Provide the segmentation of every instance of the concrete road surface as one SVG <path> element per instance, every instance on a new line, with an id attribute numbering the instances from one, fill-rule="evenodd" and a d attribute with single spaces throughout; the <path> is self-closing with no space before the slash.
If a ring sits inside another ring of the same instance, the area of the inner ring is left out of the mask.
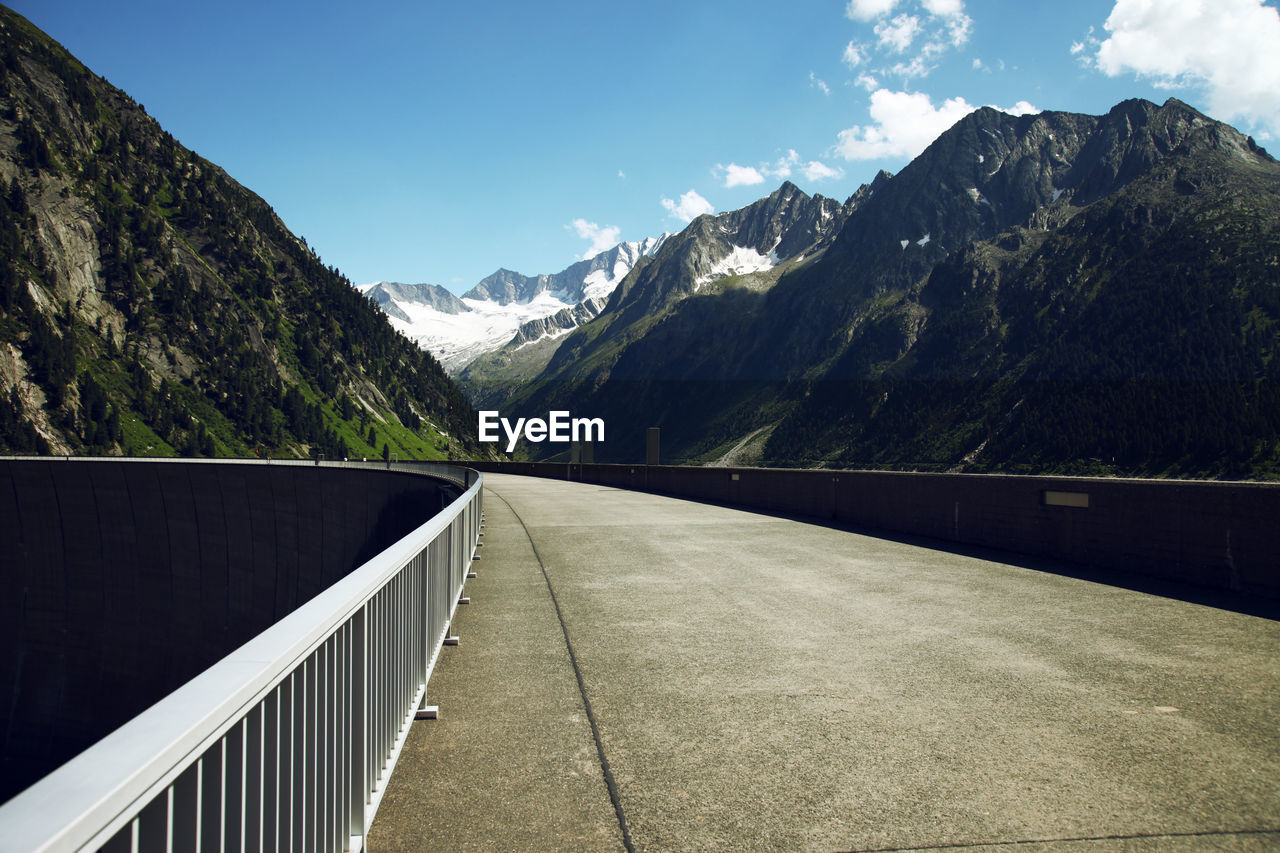
<path id="1" fill-rule="evenodd" d="M 486 473 L 486 544 L 455 626 L 462 645 L 445 649 L 428 693 L 443 717 L 415 724 L 369 836 L 370 851 L 488 850 L 1161 851 L 1280 849 L 1280 622 L 1033 569 L 771 516 L 591 485 Z"/>

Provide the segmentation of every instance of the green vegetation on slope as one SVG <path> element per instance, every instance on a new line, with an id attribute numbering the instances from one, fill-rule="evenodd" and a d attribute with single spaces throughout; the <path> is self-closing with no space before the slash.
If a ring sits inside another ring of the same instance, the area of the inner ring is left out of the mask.
<path id="1" fill-rule="evenodd" d="M 176 141 L 128 97 L 94 75 L 21 17 L 0 7 L 0 372 L 0 450 L 14 452 L 391 457 L 429 459 L 478 454 L 474 412 L 433 358 L 391 328 L 381 313 L 287 229 L 264 201 Z"/>

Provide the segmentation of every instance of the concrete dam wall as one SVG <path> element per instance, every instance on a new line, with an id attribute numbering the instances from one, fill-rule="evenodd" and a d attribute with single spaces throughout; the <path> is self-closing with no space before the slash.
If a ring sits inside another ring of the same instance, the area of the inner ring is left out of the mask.
<path id="1" fill-rule="evenodd" d="M 426 521 L 462 490 L 420 474 L 304 465 L 84 460 L 0 460 L 0 737 L 0 801 L 6 800 L 197 674 Z"/>
<path id="2" fill-rule="evenodd" d="M 469 463 L 479 470 L 576 480 L 833 521 L 972 546 L 988 547 L 1176 582 L 1254 593 L 1280 600 L 1280 484 L 1264 483 L 817 470 L 555 463 L 476 463 Z"/>

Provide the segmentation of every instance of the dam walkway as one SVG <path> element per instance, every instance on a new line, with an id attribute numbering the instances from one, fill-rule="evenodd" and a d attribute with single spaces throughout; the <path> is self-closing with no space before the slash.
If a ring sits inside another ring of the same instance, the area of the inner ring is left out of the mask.
<path id="1" fill-rule="evenodd" d="M 414 722 L 367 839 L 370 851 L 480 850 L 1175 851 L 1280 849 L 1280 622 L 1181 596 L 1113 586 L 1051 565 L 989 552 L 942 550 L 819 524 L 589 484 L 486 473 L 484 548 L 453 627 L 461 643 L 443 651 L 428 690 L 441 718 Z"/>

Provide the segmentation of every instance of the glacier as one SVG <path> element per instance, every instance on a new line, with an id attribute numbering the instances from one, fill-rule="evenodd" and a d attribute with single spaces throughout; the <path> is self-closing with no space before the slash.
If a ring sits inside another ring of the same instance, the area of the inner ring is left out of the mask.
<path id="1" fill-rule="evenodd" d="M 391 303 L 403 317 L 398 317 L 395 311 L 383 309 L 394 327 L 436 357 L 448 373 L 455 374 L 480 355 L 497 350 L 511 341 L 524 323 L 548 317 L 580 303 L 574 301 L 575 287 L 560 287 L 554 290 L 541 290 L 528 299 L 503 303 L 496 299 L 465 296 L 459 298 L 467 310 L 449 314 L 426 303 L 392 298 Z M 581 280 L 583 300 L 606 299 L 640 259 L 657 252 L 669 235 L 665 234 L 658 237 L 622 243 L 607 251 L 616 254 L 612 266 L 589 271 Z M 356 290 L 367 295 L 378 283 L 353 285 Z"/>

